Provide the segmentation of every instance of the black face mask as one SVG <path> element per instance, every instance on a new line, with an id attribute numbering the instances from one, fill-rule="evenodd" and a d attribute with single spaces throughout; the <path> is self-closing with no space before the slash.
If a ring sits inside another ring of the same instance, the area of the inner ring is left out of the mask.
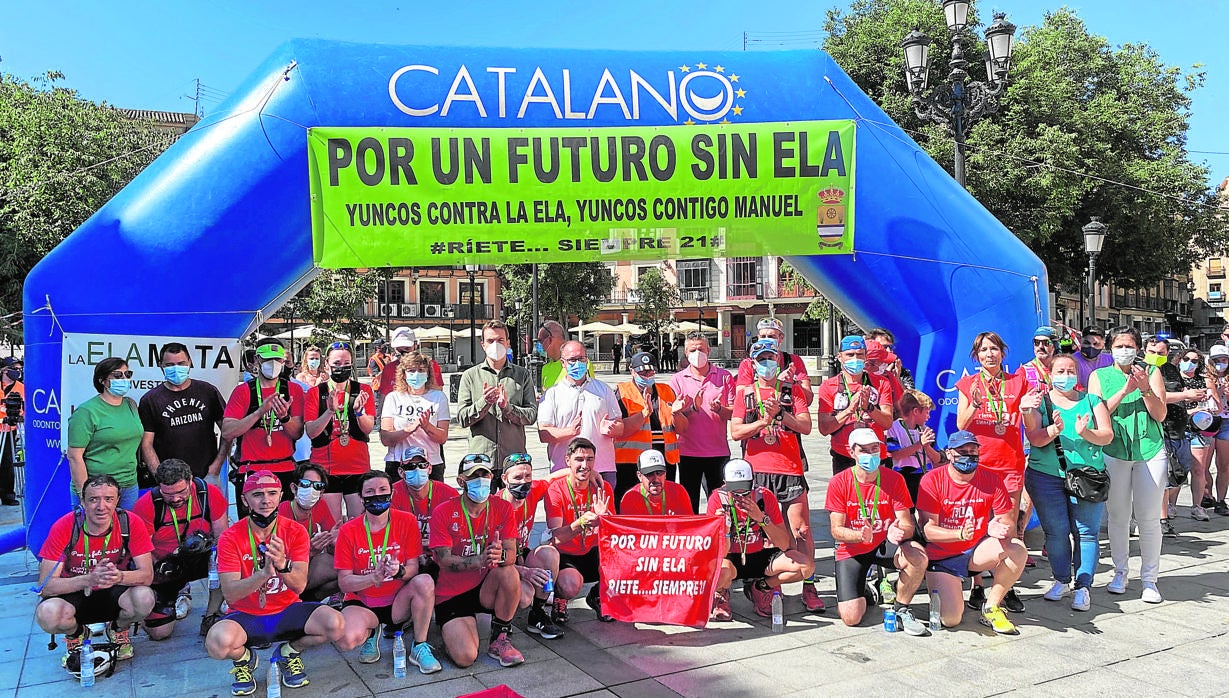
<path id="1" fill-rule="evenodd" d="M 4 373 L 5 377 L 12 381 L 16 382 L 22 380 L 22 371 L 18 369 L 5 369 Z"/>
<path id="2" fill-rule="evenodd" d="M 532 482 L 527 482 L 511 485 L 507 485 L 507 489 L 514 498 L 518 500 L 525 500 L 530 494 L 532 487 Z"/>
<path id="3" fill-rule="evenodd" d="M 348 381 L 351 377 L 353 369 L 352 365 L 344 367 L 333 367 L 330 371 L 330 378 L 335 383 L 340 383 Z"/>
<path id="4" fill-rule="evenodd" d="M 1103 351 L 1094 347 L 1090 343 L 1084 342 L 1081 348 L 1081 353 L 1085 358 L 1090 360 L 1096 358 Z"/>
<path id="5" fill-rule="evenodd" d="M 250 512 L 249 517 L 250 521 L 256 526 L 263 529 L 269 527 L 277 518 L 278 514 L 278 510 L 274 509 L 269 515 L 265 516 L 253 511 Z"/>
<path id="6" fill-rule="evenodd" d="M 379 494 L 362 497 L 364 509 L 369 513 L 375 516 L 383 515 L 391 506 L 391 494 Z"/>

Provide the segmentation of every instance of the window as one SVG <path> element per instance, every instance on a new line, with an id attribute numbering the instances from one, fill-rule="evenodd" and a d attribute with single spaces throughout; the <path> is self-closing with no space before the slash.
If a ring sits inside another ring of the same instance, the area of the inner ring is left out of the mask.
<path id="1" fill-rule="evenodd" d="M 406 302 L 406 281 L 395 279 L 388 282 L 387 287 L 387 291 L 388 301 L 385 300 L 385 290 L 386 286 L 383 280 L 378 284 L 377 291 L 379 302 L 382 303 L 390 302 L 396 304 L 401 304 Z"/>
<path id="2" fill-rule="evenodd" d="M 735 257 L 727 260 L 727 298 L 752 298 L 763 295 L 760 287 L 761 275 L 760 257 Z"/>
<path id="3" fill-rule="evenodd" d="M 462 305 L 466 305 L 470 304 L 471 286 L 469 280 L 463 280 L 459 282 L 459 301 Z M 484 296 L 485 284 L 475 280 L 472 287 L 473 301 L 475 305 L 484 305 Z"/>
<path id="4" fill-rule="evenodd" d="M 678 264 L 679 288 L 683 291 L 689 291 L 706 290 L 709 285 L 709 260 L 680 260 Z"/>
<path id="5" fill-rule="evenodd" d="M 1224 278 L 1225 274 L 1224 264 L 1222 258 L 1217 257 L 1208 260 L 1208 270 L 1207 274 L 1209 278 Z"/>
<path id="6" fill-rule="evenodd" d="M 419 302 L 424 305 L 444 305 L 446 301 L 445 294 L 445 282 L 441 281 L 420 281 L 418 286 L 419 294 Z"/>

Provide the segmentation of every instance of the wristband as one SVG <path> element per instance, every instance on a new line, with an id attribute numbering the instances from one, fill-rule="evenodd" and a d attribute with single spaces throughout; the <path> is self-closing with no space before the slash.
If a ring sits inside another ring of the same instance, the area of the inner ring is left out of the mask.
<path id="1" fill-rule="evenodd" d="M 288 423 L 292 416 L 288 413 L 283 417 L 279 416 L 278 419 L 279 423 L 284 425 Z"/>
<path id="2" fill-rule="evenodd" d="M 289 574 L 292 570 L 293 561 L 288 558 L 285 567 L 277 570 L 281 574 Z"/>

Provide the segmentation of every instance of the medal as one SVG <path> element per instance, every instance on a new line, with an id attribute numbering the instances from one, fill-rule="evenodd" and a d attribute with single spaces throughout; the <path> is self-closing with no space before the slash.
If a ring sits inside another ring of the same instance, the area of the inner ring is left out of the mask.
<path id="1" fill-rule="evenodd" d="M 266 591 L 263 585 L 260 589 L 258 597 L 258 604 L 261 609 L 265 608 L 267 603 Z"/>
<path id="2" fill-rule="evenodd" d="M 348 434 L 343 432 L 340 436 L 338 440 L 339 444 L 344 447 L 348 445 L 350 441 L 350 437 Z"/>
<path id="3" fill-rule="evenodd" d="M 272 445 L 272 433 L 267 431 L 266 434 L 266 442 L 267 446 L 271 447 Z"/>
<path id="4" fill-rule="evenodd" d="M 773 445 L 778 441 L 774 430 L 767 430 L 764 434 L 763 439 L 764 443 L 768 445 Z"/>
<path id="5" fill-rule="evenodd" d="M 1001 436 L 1005 434 L 1007 429 L 1005 424 L 1000 423 L 996 423 L 994 428 L 995 434 Z"/>

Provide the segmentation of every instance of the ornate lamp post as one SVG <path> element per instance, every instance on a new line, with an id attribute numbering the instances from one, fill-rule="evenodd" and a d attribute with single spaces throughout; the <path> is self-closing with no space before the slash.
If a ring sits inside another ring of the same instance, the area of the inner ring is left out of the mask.
<path id="1" fill-rule="evenodd" d="M 469 290 L 469 328 L 470 336 L 469 340 L 470 348 L 469 356 L 471 361 L 471 365 L 476 365 L 478 362 L 476 357 L 475 330 L 475 276 L 478 266 L 474 264 L 466 264 L 465 269 L 468 276 Z"/>
<path id="2" fill-rule="evenodd" d="M 1085 250 L 1089 257 L 1088 296 L 1088 327 L 1095 327 L 1095 319 L 1096 313 L 1095 309 L 1096 295 L 1095 287 L 1096 279 L 1095 273 L 1097 256 L 1101 251 L 1108 227 L 1100 221 L 1098 216 L 1092 216 L 1090 222 L 1081 228 L 1084 236 Z"/>
<path id="3" fill-rule="evenodd" d="M 985 30 L 989 52 L 984 54 L 987 76 L 986 82 L 970 80 L 961 41 L 967 28 L 970 0 L 943 0 L 943 8 L 952 46 L 949 75 L 945 84 L 937 86 L 927 94 L 931 61 L 929 50 L 932 40 L 917 27 L 905 37 L 901 44 L 904 53 L 907 85 L 917 114 L 920 118 L 946 126 L 954 141 L 954 177 L 962 187 L 966 185 L 964 146 L 966 132 L 980 119 L 997 111 L 1000 97 L 1004 91 L 1012 53 L 1016 26 L 1006 21 L 1004 13 L 995 13 L 993 24 Z"/>

